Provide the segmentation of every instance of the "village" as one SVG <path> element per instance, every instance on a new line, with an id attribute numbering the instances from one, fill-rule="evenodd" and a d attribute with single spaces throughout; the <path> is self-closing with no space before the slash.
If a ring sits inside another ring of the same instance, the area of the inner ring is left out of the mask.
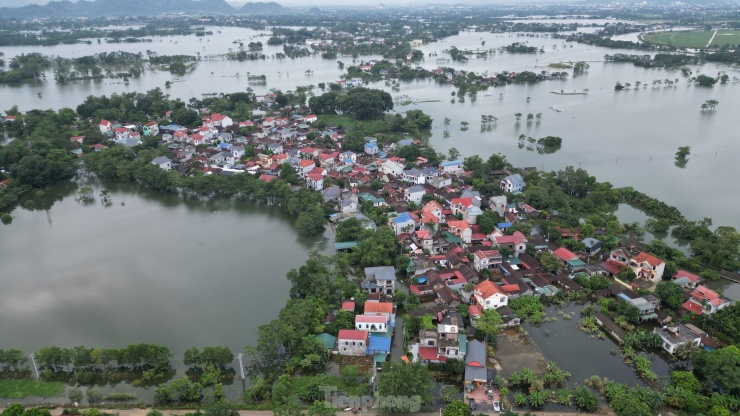
<path id="1" fill-rule="evenodd" d="M 557 228 L 557 238 L 544 233 L 542 225 L 558 213 L 542 211 L 516 197 L 526 190 L 525 176 L 530 169 L 508 168 L 493 172 L 497 194 L 487 197 L 465 181 L 470 174 L 462 160 L 453 159 L 434 164 L 420 156 L 411 161 L 400 156 L 404 147 L 426 148 L 424 141 L 409 136 L 396 141 L 366 137 L 361 151 L 346 150 L 346 129 L 325 124 L 305 106 L 275 108 L 275 94 L 251 97 L 270 110 L 262 116 L 240 121 L 202 107 L 200 127 L 188 128 L 168 122 L 170 111 L 157 120 L 139 125 L 100 120 L 99 129 L 105 140 L 85 148 L 97 152 L 113 146 L 136 147 L 148 138 L 160 139 L 171 153 L 150 162 L 165 171 L 227 176 L 252 174 L 264 183 L 294 177 L 294 188 L 304 187 L 321 193 L 324 202 L 334 209 L 327 222 L 335 229 L 348 220 L 357 221 L 366 230 L 388 227 L 393 230 L 409 263 L 404 268 L 395 266 L 365 267 L 359 283 L 368 300 L 346 299 L 338 310 L 326 316 L 325 323 L 331 324 L 340 310 L 353 315 L 354 328 L 317 335 L 330 354 L 360 363 L 372 385 L 385 363 L 391 360 L 439 364 L 452 360 L 464 361 L 463 393 L 470 410 L 497 411 L 512 404 L 500 392 L 500 356 L 493 357 L 488 344 L 491 334 L 478 330 L 478 322 L 496 312 L 498 328 L 518 328 L 529 316 L 511 305 L 521 298 L 580 300 L 610 299 L 622 306 L 593 313 L 600 330 L 620 345 L 637 324 L 649 324 L 662 341 L 662 348 L 668 357 L 690 344 L 712 351 L 720 345 L 691 320 L 698 316 L 709 316 L 729 306 L 731 301 L 703 285 L 699 274 L 683 270 L 667 275 L 665 261 L 632 244 L 604 250 L 598 228 L 586 236 L 579 227 Z M 678 309 L 666 310 L 665 301 L 655 294 L 656 285 L 669 281 L 683 295 Z M 397 325 L 400 310 L 425 322 L 421 330 L 413 333 Z M 336 241 L 336 252 L 352 252 L 362 241 Z M 72 153 L 83 158 L 84 135 L 70 138 L 76 146 Z M 373 221 L 367 211 L 380 209 L 385 222 Z M 631 324 L 623 316 L 634 313 Z"/>

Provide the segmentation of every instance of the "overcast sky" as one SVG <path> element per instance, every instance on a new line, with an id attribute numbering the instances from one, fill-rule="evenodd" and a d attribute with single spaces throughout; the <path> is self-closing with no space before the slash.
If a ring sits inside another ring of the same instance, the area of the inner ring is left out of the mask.
<path id="1" fill-rule="evenodd" d="M 279 4 L 290 7 L 309 7 L 325 5 L 362 6 L 376 6 L 382 4 L 389 6 L 410 6 L 422 4 L 467 4 L 518 3 L 551 2 L 560 0 L 309 0 L 275 0 Z M 19 7 L 24 5 L 33 3 L 38 4 L 46 4 L 50 0 L 0 0 L 0 7 Z M 247 2 L 254 2 L 259 1 L 268 2 L 273 0 L 225 0 L 229 3 L 236 6 L 240 6 Z"/>

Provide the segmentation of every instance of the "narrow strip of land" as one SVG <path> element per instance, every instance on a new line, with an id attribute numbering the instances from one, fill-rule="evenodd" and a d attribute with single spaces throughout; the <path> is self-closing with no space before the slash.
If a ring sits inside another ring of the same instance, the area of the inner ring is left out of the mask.
<path id="1" fill-rule="evenodd" d="M 712 36 L 706 46 L 706 47 L 710 47 L 714 39 L 717 34 L 718 30 L 715 30 Z"/>

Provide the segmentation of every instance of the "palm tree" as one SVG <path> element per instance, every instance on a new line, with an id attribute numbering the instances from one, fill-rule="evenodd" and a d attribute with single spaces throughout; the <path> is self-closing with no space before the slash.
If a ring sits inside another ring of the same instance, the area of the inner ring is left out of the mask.
<path id="1" fill-rule="evenodd" d="M 675 356 L 679 359 L 683 361 L 690 361 L 695 357 L 702 351 L 701 347 L 700 347 L 693 343 L 688 342 L 681 345 L 677 348 L 675 352 Z"/>

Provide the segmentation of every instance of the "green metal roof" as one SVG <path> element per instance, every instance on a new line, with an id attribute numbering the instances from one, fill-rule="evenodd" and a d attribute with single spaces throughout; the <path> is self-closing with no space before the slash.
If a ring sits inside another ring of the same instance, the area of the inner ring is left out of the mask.
<path id="1" fill-rule="evenodd" d="M 326 348 L 331 349 L 334 347 L 337 338 L 327 333 L 317 334 L 317 338 L 322 341 L 322 342 Z"/>
<path id="2" fill-rule="evenodd" d="M 346 242 L 335 242 L 335 250 L 346 250 L 358 246 L 360 243 L 356 241 L 348 241 Z"/>

